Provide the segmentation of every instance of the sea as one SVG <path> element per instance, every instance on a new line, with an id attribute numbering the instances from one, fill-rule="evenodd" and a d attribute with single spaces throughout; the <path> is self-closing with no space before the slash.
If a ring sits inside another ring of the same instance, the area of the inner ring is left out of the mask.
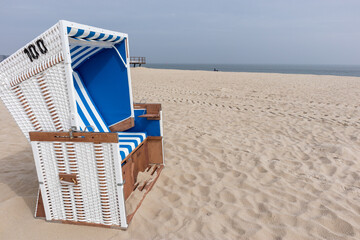
<path id="1" fill-rule="evenodd" d="M 344 76 L 353 76 L 360 77 L 360 65 L 295 65 L 273 64 L 163 64 L 156 63 L 152 64 L 147 64 L 143 67 L 162 69 L 172 69 L 189 70 L 193 70 L 214 71 L 214 69 L 224 72 L 247 72 L 270 73 L 299 74 L 327 75 Z"/>
<path id="2" fill-rule="evenodd" d="M 247 72 L 270 73 L 299 74 L 327 75 L 344 76 L 353 76 L 360 77 L 360 65 L 304 65 L 270 64 L 172 64 L 164 63 L 166 64 L 158 63 L 146 63 L 145 67 L 151 68 L 164 69 L 194 70 L 212 71 L 216 70 L 224 72 Z M 0 55 L 0 62 L 8 56 Z"/>

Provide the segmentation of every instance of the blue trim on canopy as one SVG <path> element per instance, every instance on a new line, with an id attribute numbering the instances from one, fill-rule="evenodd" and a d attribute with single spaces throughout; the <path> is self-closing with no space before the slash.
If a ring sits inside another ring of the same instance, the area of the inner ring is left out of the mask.
<path id="1" fill-rule="evenodd" d="M 92 40 L 97 40 L 101 39 L 106 35 L 102 33 L 99 35 L 100 36 Z"/>
<path id="2" fill-rule="evenodd" d="M 78 37 L 83 35 L 85 31 L 82 29 L 78 29 L 77 33 L 72 37 Z"/>
<path id="3" fill-rule="evenodd" d="M 89 35 L 86 37 L 89 38 L 93 37 L 96 33 L 97 32 L 90 31 Z"/>
<path id="4" fill-rule="evenodd" d="M 67 27 L 67 32 L 69 37 L 72 38 L 80 40 L 95 41 L 103 41 L 108 42 L 119 43 L 125 39 L 124 37 L 115 35 L 102 33 L 91 31 L 86 30 L 78 28 L 72 27 Z"/>

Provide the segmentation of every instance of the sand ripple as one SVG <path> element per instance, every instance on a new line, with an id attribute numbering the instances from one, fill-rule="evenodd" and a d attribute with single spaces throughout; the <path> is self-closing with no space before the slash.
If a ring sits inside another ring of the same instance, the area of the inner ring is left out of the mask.
<path id="1" fill-rule="evenodd" d="M 132 70 L 135 101 L 158 102 L 163 103 L 166 167 L 157 183 L 135 216 L 128 231 L 123 231 L 53 224 L 31 219 L 31 208 L 18 202 L 34 200 L 36 185 L 36 175 L 32 163 L 30 150 L 17 131 L 10 141 L 15 142 L 21 139 L 21 145 L 1 145 L 0 190 L 0 211 L 6 211 L 6 216 L 0 213 L 0 238 L 10 238 L 28 229 L 34 236 L 44 231 L 51 235 L 61 232 L 63 238 L 95 239 L 100 236 L 104 239 L 132 238 L 137 239 L 360 239 L 360 113 L 360 78 L 325 76 L 243 73 L 231 73 L 192 71 L 160 70 L 140 68 Z M 2 130 L 0 142 L 6 142 L 10 130 Z M 1 129 L 10 121 L 1 115 Z M 21 224 L 15 230 L 14 223 Z M 11 176 L 15 178 L 11 181 L 6 179 Z M 0 112 L 4 113 L 3 105 Z M 11 128 L 16 129 L 12 122 Z"/>

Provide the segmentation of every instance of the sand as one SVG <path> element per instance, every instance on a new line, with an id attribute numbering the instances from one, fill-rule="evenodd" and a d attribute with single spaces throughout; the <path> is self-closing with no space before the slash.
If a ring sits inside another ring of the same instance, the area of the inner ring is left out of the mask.
<path id="1" fill-rule="evenodd" d="M 360 78 L 350 77 L 253 73 L 233 73 L 132 68 L 134 98 L 136 102 L 158 102 L 163 104 L 166 165 L 158 181 L 141 206 L 127 231 L 52 223 L 33 218 L 37 189 L 37 179 L 30 146 L 2 104 L 0 108 L 0 239 L 247 239 L 360 239 Z"/>

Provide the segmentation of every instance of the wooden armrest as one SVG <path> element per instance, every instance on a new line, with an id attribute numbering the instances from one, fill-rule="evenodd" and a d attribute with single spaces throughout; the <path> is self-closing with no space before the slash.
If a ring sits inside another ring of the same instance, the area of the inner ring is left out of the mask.
<path id="1" fill-rule="evenodd" d="M 149 120 L 160 120 L 160 118 L 161 104 L 156 104 L 158 103 L 152 104 L 145 104 L 135 103 L 134 106 L 135 109 L 141 109 L 145 108 L 147 113 L 138 117 L 145 117 Z"/>
<path id="2" fill-rule="evenodd" d="M 134 120 L 135 119 L 131 117 L 129 118 L 114 124 L 110 126 L 109 127 L 110 131 L 113 132 L 122 132 L 127 130 L 135 126 Z"/>
<path id="3" fill-rule="evenodd" d="M 138 117 L 147 118 L 160 118 L 160 114 L 146 114 L 142 115 L 138 116 Z"/>
<path id="4" fill-rule="evenodd" d="M 134 103 L 134 108 L 137 109 L 141 109 L 145 108 L 147 111 L 147 112 L 152 113 L 157 113 L 161 111 L 161 104 L 157 103 Z"/>
<path id="5" fill-rule="evenodd" d="M 88 132 L 29 132 L 31 142 L 32 141 L 37 141 L 60 142 L 84 142 L 105 143 L 118 143 L 118 134 L 116 133 L 110 133 Z"/>

